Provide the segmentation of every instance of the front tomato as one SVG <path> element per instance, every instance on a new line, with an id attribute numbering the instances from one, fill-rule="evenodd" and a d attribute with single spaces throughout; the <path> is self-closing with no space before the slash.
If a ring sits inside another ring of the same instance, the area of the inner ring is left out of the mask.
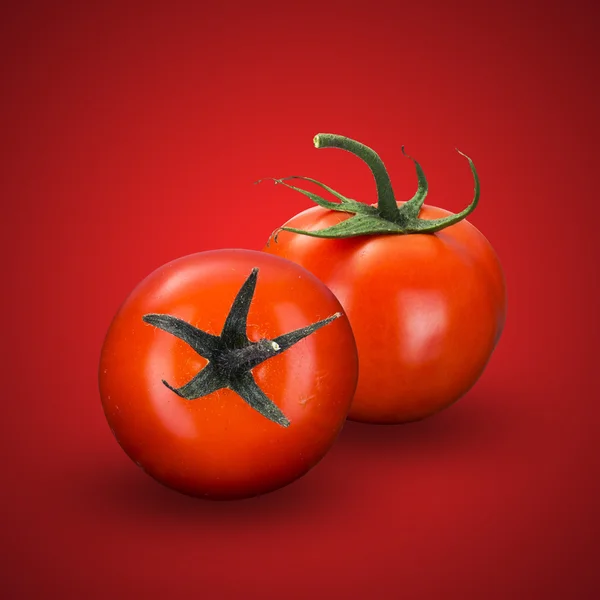
<path id="1" fill-rule="evenodd" d="M 218 250 L 183 257 L 158 269 L 138 285 L 118 311 L 110 327 L 102 349 L 99 376 L 102 405 L 111 430 L 126 453 L 153 478 L 170 487 L 187 494 L 215 498 L 241 498 L 272 491 L 295 480 L 315 465 L 331 447 L 346 418 L 357 382 L 357 352 L 351 328 L 336 297 L 316 277 L 295 263 L 263 253 L 244 250 Z"/>

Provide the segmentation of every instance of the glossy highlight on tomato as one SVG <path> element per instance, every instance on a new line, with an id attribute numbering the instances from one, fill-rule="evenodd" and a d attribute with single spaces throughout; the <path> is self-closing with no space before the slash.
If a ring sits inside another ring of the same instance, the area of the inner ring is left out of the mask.
<path id="1" fill-rule="evenodd" d="M 324 457 L 336 438 L 346 418 L 357 382 L 357 352 L 351 328 L 340 304 L 328 288 L 308 271 L 289 261 L 251 250 L 215 250 L 179 258 L 154 271 L 136 287 L 115 315 L 101 352 L 99 379 L 102 404 L 109 426 L 125 452 L 154 479 L 183 493 L 217 499 L 242 498 L 269 492 L 298 479 Z"/>
<path id="2" fill-rule="evenodd" d="M 479 182 L 473 165 L 469 158 L 475 181 L 475 197 L 467 209 L 457 215 L 423 203 L 427 190 L 427 182 L 419 164 L 414 160 L 420 187 L 408 203 L 395 200 L 384 165 L 373 151 L 360 143 L 332 134 L 321 134 L 314 139 L 316 147 L 336 147 L 349 151 L 365 160 L 374 173 L 379 201 L 377 205 L 360 204 L 309 178 L 297 177 L 275 181 L 302 193 L 318 204 L 293 217 L 270 238 L 264 252 L 297 262 L 319 277 L 336 295 L 348 315 L 359 350 L 359 380 L 349 419 L 371 423 L 403 423 L 426 418 L 451 405 L 468 391 L 482 374 L 502 333 L 506 315 L 506 295 L 504 275 L 497 256 L 487 239 L 465 218 L 475 207 L 479 199 Z M 339 202 L 333 202 L 289 184 L 290 179 L 307 180 L 334 195 Z"/>

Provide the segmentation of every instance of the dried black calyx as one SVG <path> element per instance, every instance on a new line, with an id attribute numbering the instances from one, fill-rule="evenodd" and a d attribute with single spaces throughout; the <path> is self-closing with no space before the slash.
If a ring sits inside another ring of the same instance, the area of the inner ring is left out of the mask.
<path id="1" fill-rule="evenodd" d="M 291 423 L 274 402 L 267 397 L 256 383 L 252 374 L 252 369 L 272 357 L 280 354 L 304 338 L 341 316 L 339 312 L 323 320 L 280 336 L 272 340 L 264 339 L 254 342 L 247 338 L 247 319 L 257 282 L 259 268 L 254 268 L 234 299 L 220 336 L 210 334 L 174 316 L 161 314 L 149 314 L 142 316 L 145 322 L 177 337 L 184 341 L 201 356 L 208 360 L 208 364 L 194 377 L 182 387 L 176 388 L 163 380 L 163 384 L 183 399 L 195 400 L 223 388 L 227 388 L 234 391 L 255 410 L 268 419 L 284 427 L 288 427 Z"/>

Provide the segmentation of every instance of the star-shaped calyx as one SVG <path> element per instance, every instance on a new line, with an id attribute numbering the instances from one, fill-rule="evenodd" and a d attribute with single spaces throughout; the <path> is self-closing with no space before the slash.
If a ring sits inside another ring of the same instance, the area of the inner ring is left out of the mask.
<path id="1" fill-rule="evenodd" d="M 247 335 L 247 318 L 255 291 L 259 269 L 254 268 L 242 286 L 234 300 L 220 335 L 213 335 L 195 327 L 189 323 L 171 315 L 161 314 L 148 314 L 143 316 L 143 321 L 177 337 L 185 342 L 197 353 L 210 362 L 194 377 L 182 387 L 175 388 L 163 379 L 163 384 L 179 396 L 187 400 L 195 400 L 223 388 L 232 389 L 252 408 L 268 419 L 284 427 L 288 427 L 291 423 L 276 404 L 266 396 L 257 384 L 252 374 L 252 369 L 272 357 L 282 353 L 301 340 L 340 317 L 342 313 L 337 313 L 327 318 L 307 326 L 271 339 L 262 339 L 256 342 L 251 341 Z"/>

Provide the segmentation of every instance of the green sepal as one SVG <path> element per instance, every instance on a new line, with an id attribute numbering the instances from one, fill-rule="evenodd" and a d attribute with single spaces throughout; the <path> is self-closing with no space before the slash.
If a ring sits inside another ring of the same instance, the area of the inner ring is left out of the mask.
<path id="1" fill-rule="evenodd" d="M 327 209 L 342 212 L 347 212 L 357 214 L 368 214 L 377 215 L 378 213 L 375 207 L 368 205 L 346 197 L 324 184 L 312 178 L 301 176 L 290 176 L 280 179 L 270 178 L 276 185 L 280 184 L 286 187 L 302 194 L 320 206 Z M 329 201 L 314 193 L 287 183 L 287 180 L 297 179 L 310 182 L 320 187 L 341 201 L 335 202 Z"/>
<path id="2" fill-rule="evenodd" d="M 420 164 L 413 158 L 406 153 L 403 145 L 402 150 L 403 155 L 411 160 L 415 167 L 417 176 L 418 184 L 416 192 L 412 199 L 408 201 L 398 209 L 400 213 L 407 221 L 417 218 L 421 209 L 428 192 L 428 183 L 422 168 Z"/>
<path id="3" fill-rule="evenodd" d="M 343 238 L 379 234 L 393 234 L 404 233 L 404 231 L 400 226 L 377 217 L 359 214 L 356 214 L 348 219 L 326 228 L 313 231 L 303 230 L 282 226 L 280 230 L 314 237 L 329 238 Z"/>

